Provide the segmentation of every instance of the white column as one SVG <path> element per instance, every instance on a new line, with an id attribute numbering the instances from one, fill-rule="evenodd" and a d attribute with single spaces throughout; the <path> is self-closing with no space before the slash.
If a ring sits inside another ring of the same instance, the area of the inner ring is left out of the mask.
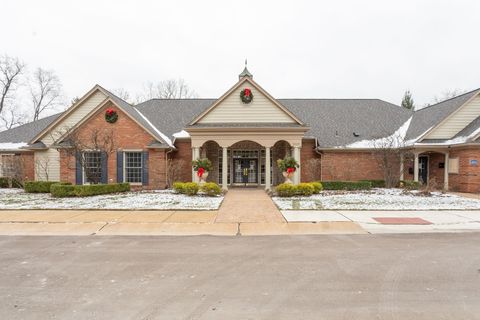
<path id="1" fill-rule="evenodd" d="M 294 159 L 298 162 L 299 166 L 301 162 L 300 155 L 300 147 L 298 146 L 294 146 L 293 155 Z M 294 184 L 297 184 L 301 182 L 301 167 L 299 167 L 295 172 L 294 177 L 294 181 L 293 179 Z"/>
<path id="2" fill-rule="evenodd" d="M 222 189 L 227 190 L 228 188 L 228 155 L 227 151 L 228 149 L 227 147 L 223 147 L 222 150 Z"/>
<path id="3" fill-rule="evenodd" d="M 418 153 L 414 153 L 414 181 L 418 182 L 419 180 L 419 155 Z"/>
<path id="4" fill-rule="evenodd" d="M 200 155 L 200 148 L 198 147 L 192 147 L 192 161 L 199 159 Z M 198 182 L 199 180 L 196 171 L 195 172 L 192 166 L 192 182 Z"/>
<path id="5" fill-rule="evenodd" d="M 449 152 L 446 152 L 445 155 L 444 172 L 444 191 L 448 191 L 449 183 Z"/>
<path id="6" fill-rule="evenodd" d="M 404 155 L 402 154 L 400 154 L 400 181 L 403 181 L 404 179 Z"/>
<path id="7" fill-rule="evenodd" d="M 271 178 L 270 166 L 271 166 L 270 158 L 270 154 L 271 148 L 269 147 L 265 147 L 265 188 L 266 190 L 270 190 L 271 186 L 270 182 Z"/>

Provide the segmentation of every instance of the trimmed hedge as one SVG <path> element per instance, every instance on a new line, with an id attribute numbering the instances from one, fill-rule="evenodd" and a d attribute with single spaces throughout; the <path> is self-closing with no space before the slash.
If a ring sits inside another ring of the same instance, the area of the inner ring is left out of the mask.
<path id="1" fill-rule="evenodd" d="M 207 182 L 209 183 L 204 183 L 204 184 L 200 186 L 200 191 L 208 196 L 216 196 L 221 194 L 222 192 L 222 191 L 221 187 L 217 184 L 213 182 Z"/>
<path id="2" fill-rule="evenodd" d="M 282 197 L 303 196 L 309 196 L 315 193 L 319 193 L 322 189 L 322 184 L 318 182 L 311 183 L 301 183 L 297 185 L 286 183 L 281 184 L 276 187 L 275 190 L 278 196 Z"/>
<path id="3" fill-rule="evenodd" d="M 58 181 L 26 181 L 24 184 L 24 188 L 25 192 L 30 193 L 49 193 L 50 191 L 51 186 L 55 184 L 65 184 L 67 185 L 71 183 L 62 183 Z"/>
<path id="4" fill-rule="evenodd" d="M 385 180 L 361 180 L 359 181 L 366 182 L 370 182 L 372 188 L 385 188 Z"/>
<path id="5" fill-rule="evenodd" d="M 57 184 L 53 184 L 50 191 L 53 197 L 82 197 L 98 195 L 115 193 L 124 192 L 130 191 L 130 183 L 116 183 L 114 184 L 104 184 L 82 185 Z"/>
<path id="6" fill-rule="evenodd" d="M 0 177 L 0 188 L 9 188 L 10 184 L 9 182 L 9 178 L 5 177 Z"/>
<path id="7" fill-rule="evenodd" d="M 14 178 L 6 177 L 0 177 L 0 188 L 11 188 L 9 187 L 16 188 L 22 188 L 23 186 L 21 182 Z"/>
<path id="8" fill-rule="evenodd" d="M 369 181 L 323 181 L 322 183 L 324 191 L 325 190 L 370 190 L 372 187 L 372 183 Z"/>
<path id="9" fill-rule="evenodd" d="M 178 193 L 187 195 L 192 196 L 197 194 L 200 188 L 198 184 L 194 182 L 175 182 L 173 185 L 173 189 Z"/>
<path id="10" fill-rule="evenodd" d="M 312 193 L 316 194 L 320 193 L 323 189 L 323 186 L 321 182 L 311 182 L 310 184 L 313 186 L 314 190 L 314 192 Z"/>

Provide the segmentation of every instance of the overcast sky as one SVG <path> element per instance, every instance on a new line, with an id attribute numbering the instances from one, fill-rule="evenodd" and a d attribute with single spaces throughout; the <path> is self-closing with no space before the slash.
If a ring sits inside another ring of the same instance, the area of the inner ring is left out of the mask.
<path id="1" fill-rule="evenodd" d="M 480 87 L 480 1 L 354 1 L 197 1 L 64 1 L 39 1 L 1 0 L 0 39 L 0 52 L 21 58 L 32 69 L 39 66 L 54 69 L 61 79 L 67 97 L 81 96 L 97 83 L 109 89 L 122 87 L 133 93 L 140 90 L 143 83 L 181 77 L 203 98 L 217 98 L 235 83 L 246 59 L 256 81 L 276 98 L 378 98 L 399 104 L 405 90 L 410 89 L 417 104 L 424 104 L 443 91 L 451 89 L 471 90 Z"/>

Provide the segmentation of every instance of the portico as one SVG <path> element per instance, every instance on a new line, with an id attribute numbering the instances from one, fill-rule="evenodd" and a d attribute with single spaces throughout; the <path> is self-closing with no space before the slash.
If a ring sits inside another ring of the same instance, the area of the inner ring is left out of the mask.
<path id="1" fill-rule="evenodd" d="M 282 159 L 286 156 L 292 156 L 300 164 L 300 152 L 304 133 L 307 129 L 303 127 L 260 127 L 252 128 L 245 124 L 242 128 L 236 127 L 193 127 L 187 128 L 191 138 L 192 154 L 193 160 L 205 157 L 212 161 L 214 168 L 210 179 L 221 184 L 222 188 L 227 190 L 229 186 L 263 185 L 267 191 L 271 188 L 272 184 L 277 184 L 283 181 L 277 171 L 275 163 L 277 159 Z M 300 183 L 301 167 L 296 171 L 293 179 L 294 183 Z M 192 181 L 198 181 L 196 174 L 192 170 Z"/>

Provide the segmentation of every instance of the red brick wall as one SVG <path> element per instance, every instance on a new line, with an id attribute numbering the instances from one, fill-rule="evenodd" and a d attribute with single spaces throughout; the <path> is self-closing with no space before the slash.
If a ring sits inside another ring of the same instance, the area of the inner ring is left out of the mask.
<path id="1" fill-rule="evenodd" d="M 178 163 L 179 160 L 183 160 L 183 169 L 181 169 L 181 174 L 178 179 L 178 181 L 189 182 L 187 181 L 192 181 L 192 165 L 191 167 L 192 159 L 192 154 L 191 141 L 189 140 L 180 139 L 175 141 L 175 146 L 177 150 L 171 153 L 170 154 L 173 161 Z"/>
<path id="2" fill-rule="evenodd" d="M 151 143 L 154 139 L 151 135 L 117 108 L 112 106 L 118 113 L 119 117 L 116 123 L 112 124 L 106 122 L 104 116 L 105 110 L 111 106 L 107 106 L 94 115 L 78 128 L 76 129 L 80 138 L 88 141 L 92 131 L 100 129 L 109 134 L 110 130 L 113 130 L 114 140 L 118 150 L 127 150 L 131 149 L 149 151 L 149 157 L 148 165 L 149 173 L 149 184 L 143 188 L 153 188 L 157 189 L 165 188 L 166 184 L 166 167 L 165 150 L 161 149 L 147 149 L 147 145 Z M 74 157 L 70 156 L 65 152 L 60 152 L 60 159 L 61 167 L 60 172 L 62 181 L 68 181 L 75 184 L 75 162 Z M 117 166 L 116 151 L 108 156 L 108 182 L 113 183 L 117 182 Z"/>
<path id="3" fill-rule="evenodd" d="M 315 140 L 306 140 L 306 139 L 302 141 L 302 146 L 300 156 L 301 162 L 300 160 L 301 170 L 301 181 L 304 182 L 316 181 L 321 180 L 320 171 L 321 173 L 321 156 L 315 152 Z M 311 161 L 315 159 L 318 161 Z"/>
<path id="4" fill-rule="evenodd" d="M 454 191 L 476 193 L 480 192 L 480 166 L 472 166 L 469 161 L 476 159 L 480 164 L 480 148 L 476 147 L 472 147 L 464 149 L 457 149 L 451 150 L 449 154 L 450 158 L 459 157 L 459 174 L 449 174 L 449 190 Z"/>
<path id="5" fill-rule="evenodd" d="M 29 152 L 27 153 L 22 153 L 20 156 L 23 163 L 24 169 L 24 173 L 23 171 L 25 181 L 34 181 L 35 179 L 35 167 L 34 154 L 33 152 Z"/>
<path id="6" fill-rule="evenodd" d="M 339 180 L 342 181 L 354 181 L 366 179 L 373 180 L 383 180 L 384 178 L 383 172 L 378 163 L 374 154 L 370 152 L 337 152 L 325 151 L 322 156 L 322 180 L 327 181 Z"/>

